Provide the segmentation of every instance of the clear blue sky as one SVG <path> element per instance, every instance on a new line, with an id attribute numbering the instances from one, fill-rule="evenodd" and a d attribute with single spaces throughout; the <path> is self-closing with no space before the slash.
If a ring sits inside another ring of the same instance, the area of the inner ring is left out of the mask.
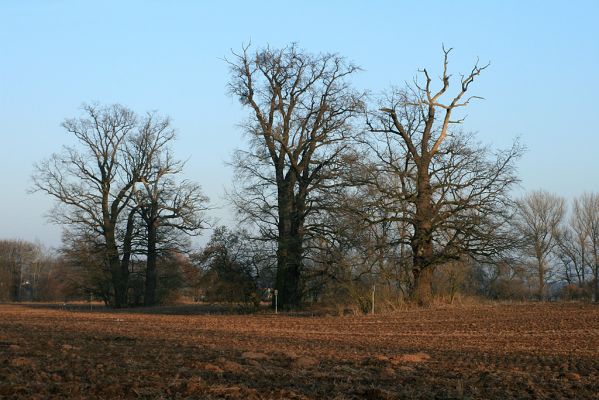
<path id="1" fill-rule="evenodd" d="M 376 93 L 412 79 L 418 68 L 439 69 L 442 43 L 455 48 L 449 65 L 453 73 L 466 72 L 476 58 L 493 63 L 473 86 L 473 92 L 486 98 L 468 108 L 464 129 L 477 132 L 480 140 L 495 146 L 507 146 L 518 135 L 530 149 L 520 163 L 523 190 L 543 188 L 569 198 L 585 191 L 599 191 L 599 134 L 596 99 L 599 88 L 599 1 L 408 1 L 251 1 L 208 2 L 194 1 L 44 1 L 6 0 L 0 2 L 0 123 L 2 187 L 0 198 L 0 239 L 15 238 L 40 241 L 53 246 L 59 245 L 61 228 L 46 223 L 44 215 L 51 207 L 51 200 L 41 194 L 27 194 L 33 163 L 59 150 L 70 139 L 59 126 L 64 118 L 77 116 L 81 102 L 121 103 L 141 112 L 154 109 L 171 116 L 180 135 L 175 150 L 180 158 L 188 159 L 186 177 L 200 183 L 216 205 L 224 207 L 212 213 L 228 224 L 231 220 L 222 195 L 232 179 L 232 170 L 226 166 L 234 148 L 244 146 L 239 124 L 245 113 L 226 93 L 228 70 L 222 58 L 249 40 L 257 46 L 283 46 L 295 41 L 310 52 L 338 52 L 365 68 L 355 81 L 357 86 Z"/>

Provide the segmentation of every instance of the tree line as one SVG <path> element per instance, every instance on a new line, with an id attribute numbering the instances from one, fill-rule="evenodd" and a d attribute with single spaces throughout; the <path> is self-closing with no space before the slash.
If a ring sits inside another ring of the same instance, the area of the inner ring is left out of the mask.
<path id="1" fill-rule="evenodd" d="M 63 127 L 78 143 L 35 165 L 32 189 L 46 193 L 57 201 L 48 218 L 65 227 L 59 258 L 73 285 L 117 308 L 133 304 L 154 305 L 166 299 L 162 288 L 178 288 L 196 299 L 259 303 L 268 287 L 282 309 L 295 309 L 309 302 L 352 303 L 366 311 L 374 290 L 390 304 L 409 300 L 426 306 L 440 293 L 453 298 L 461 292 L 492 297 L 549 298 L 559 289 L 562 295 L 598 298 L 599 248 L 599 196 L 590 193 L 575 199 L 568 215 L 564 199 L 540 190 L 515 200 L 512 195 L 518 184 L 517 162 L 524 150 L 517 140 L 507 149 L 494 149 L 477 141 L 475 135 L 462 131 L 463 109 L 481 97 L 470 93 L 487 66 L 478 64 L 456 77 L 449 72 L 451 49 L 443 48 L 439 78 L 422 68 L 412 82 L 376 97 L 355 88 L 351 79 L 362 69 L 337 54 L 311 54 L 294 44 L 280 49 L 244 47 L 226 60 L 231 75 L 227 90 L 248 112 L 242 127 L 249 144 L 235 153 L 233 161 L 236 179 L 229 197 L 241 224 L 238 230 L 215 226 L 209 243 L 199 251 L 190 248 L 188 235 L 198 235 L 210 226 L 209 202 L 198 184 L 180 179 L 184 164 L 171 152 L 176 133 L 169 119 L 153 112 L 140 115 L 121 105 L 84 104 L 81 116 L 63 121 Z"/>

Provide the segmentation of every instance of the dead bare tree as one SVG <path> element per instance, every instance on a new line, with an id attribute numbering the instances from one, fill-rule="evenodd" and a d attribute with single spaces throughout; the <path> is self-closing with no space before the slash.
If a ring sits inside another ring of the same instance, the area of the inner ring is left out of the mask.
<path id="1" fill-rule="evenodd" d="M 535 259 L 539 282 L 538 293 L 539 299 L 545 299 L 546 276 L 548 272 L 548 258 L 558 243 L 557 239 L 565 213 L 565 202 L 563 198 L 543 190 L 539 190 L 528 194 L 517 202 L 518 217 L 516 220 L 516 225 L 521 235 L 526 249 Z"/>
<path id="2" fill-rule="evenodd" d="M 299 50 L 295 44 L 282 49 L 265 48 L 250 54 L 247 46 L 239 53 L 233 53 L 233 59 L 228 61 L 231 73 L 230 92 L 240 100 L 241 104 L 251 110 L 251 116 L 245 127 L 251 142 L 249 151 L 238 152 L 235 162 L 242 189 L 242 195 L 236 198 L 235 203 L 244 216 L 258 223 L 264 235 L 277 242 L 277 269 L 275 286 L 279 294 L 280 305 L 284 308 L 298 307 L 302 299 L 301 277 L 303 265 L 304 241 L 307 231 L 306 222 L 318 207 L 314 204 L 315 192 L 325 190 L 330 180 L 333 167 L 347 147 L 347 139 L 352 130 L 351 121 L 362 108 L 362 95 L 352 90 L 347 78 L 358 71 L 357 67 L 334 54 L 313 55 Z"/>
<path id="3" fill-rule="evenodd" d="M 397 89 L 380 101 L 378 110 L 367 114 L 367 124 L 374 137 L 365 142 L 374 162 L 354 179 L 367 185 L 380 193 L 379 199 L 371 207 L 395 212 L 394 216 L 384 218 L 410 225 L 409 235 L 400 241 L 411 247 L 413 283 L 411 299 L 421 304 L 430 303 L 432 295 L 431 284 L 433 270 L 436 266 L 468 254 L 490 255 L 499 251 L 509 243 L 506 220 L 510 210 L 509 189 L 517 180 L 514 163 L 523 150 L 517 142 L 509 149 L 494 153 L 484 146 L 472 144 L 469 136 L 452 130 L 453 125 L 460 124 L 463 120 L 453 116 L 457 109 L 467 106 L 476 96 L 465 97 L 472 83 L 489 66 L 476 63 L 469 73 L 461 76 L 456 95 L 443 102 L 443 97 L 450 88 L 451 76 L 448 71 L 449 49 L 445 49 L 440 89 L 434 90 L 429 72 L 425 69 L 420 71 L 425 79 L 423 84 L 417 81 L 403 89 Z M 381 222 L 365 213 L 371 223 Z"/>

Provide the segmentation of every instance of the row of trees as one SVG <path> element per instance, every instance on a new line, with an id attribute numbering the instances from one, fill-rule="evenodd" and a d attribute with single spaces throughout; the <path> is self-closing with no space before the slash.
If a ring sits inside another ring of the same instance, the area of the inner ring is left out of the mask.
<path id="1" fill-rule="evenodd" d="M 597 226 L 599 195 L 585 194 L 573 200 L 569 211 L 564 199 L 544 191 L 536 191 L 514 201 L 509 212 L 510 220 L 502 229 L 500 242 L 506 247 L 492 246 L 496 254 L 474 253 L 450 258 L 431 269 L 430 293 L 451 302 L 457 296 L 464 295 L 495 299 L 525 300 L 530 299 L 597 299 L 597 266 L 593 230 Z M 371 310 L 372 293 L 375 288 L 379 306 L 392 308 L 411 298 L 414 283 L 411 247 L 400 239 L 409 231 L 402 224 L 385 220 L 379 223 L 361 220 L 343 203 L 345 214 L 335 213 L 335 217 L 322 222 L 329 231 L 328 239 L 307 241 L 301 282 L 304 301 L 346 306 L 364 312 Z M 274 249 L 263 246 L 271 243 L 257 240 L 245 231 L 232 232 L 224 228 L 219 228 L 204 251 L 203 262 L 194 264 L 202 271 L 208 272 L 211 279 L 203 288 L 210 290 L 208 300 L 249 302 L 257 289 L 274 281 L 277 263 Z M 366 193 L 351 199 L 356 204 L 372 204 Z M 220 257 L 205 257 L 216 254 Z"/>
<path id="2" fill-rule="evenodd" d="M 0 302 L 41 301 L 66 301 L 77 300 L 94 301 L 103 300 L 107 305 L 112 305 L 112 292 L 110 288 L 112 280 L 101 251 L 102 244 L 83 241 L 79 238 L 75 241 L 66 241 L 59 251 L 48 249 L 39 244 L 20 240 L 0 240 Z M 203 290 L 204 284 L 200 271 L 190 263 L 190 258 L 180 253 L 171 253 L 160 256 L 156 266 L 157 285 L 153 294 L 158 303 L 174 301 L 182 295 L 191 297 Z M 138 258 L 131 261 L 128 284 L 128 305 L 143 305 L 145 299 L 146 261 Z"/>
<path id="3" fill-rule="evenodd" d="M 517 202 L 509 195 L 518 181 L 515 164 L 523 150 L 517 141 L 508 149 L 492 150 L 459 128 L 463 118 L 457 113 L 479 97 L 469 95 L 474 82 L 488 66 L 476 63 L 471 70 L 455 79 L 449 72 L 450 49 L 444 49 L 438 81 L 424 68 L 413 82 L 375 99 L 352 87 L 352 78 L 361 69 L 336 54 L 310 54 L 293 45 L 282 49 L 263 48 L 253 52 L 247 46 L 227 60 L 230 70 L 229 92 L 249 111 L 244 127 L 250 144 L 235 154 L 236 187 L 230 196 L 245 229 L 233 232 L 219 227 L 204 250 L 185 258 L 199 274 L 196 278 L 205 298 L 233 301 L 259 301 L 261 288 L 277 289 L 279 305 L 286 310 L 327 298 L 353 298 L 365 305 L 374 286 L 394 297 L 427 305 L 440 287 L 454 294 L 466 279 L 473 290 L 490 295 L 505 275 L 533 285 L 528 264 L 535 259 L 538 295 L 544 299 L 549 262 L 561 261 L 567 282 L 584 286 L 592 269 L 597 289 L 597 225 L 588 205 L 596 201 L 593 195 L 583 196 L 574 203 L 571 225 L 564 227 L 564 201 L 539 191 Z M 206 225 L 207 200 L 197 184 L 177 180 L 184 164 L 174 158 L 169 147 L 175 135 L 169 120 L 152 112 L 140 117 L 123 106 L 86 105 L 80 118 L 66 120 L 63 126 L 79 143 L 35 166 L 34 187 L 58 200 L 49 218 L 66 226 L 63 254 L 71 263 L 93 272 L 86 284 L 114 307 L 123 307 L 141 296 L 145 305 L 157 304 L 157 266 L 171 264 L 189 249 L 183 234 L 198 234 Z"/>
<path id="4" fill-rule="evenodd" d="M 49 252 L 40 245 L 20 240 L 0 240 L 0 301 L 35 301 L 53 299 L 59 290 L 51 272 L 54 261 Z"/>
<path id="5" fill-rule="evenodd" d="M 293 45 L 280 51 L 268 48 L 251 53 L 246 47 L 229 62 L 231 73 L 230 90 L 251 113 L 245 128 L 251 140 L 249 149 L 237 153 L 236 163 L 238 175 L 243 177 L 235 202 L 243 218 L 257 227 L 260 238 L 273 240 L 277 245 L 276 287 L 280 294 L 283 307 L 292 308 L 298 306 L 306 293 L 303 280 L 308 260 L 328 266 L 335 266 L 354 253 L 363 253 L 365 263 L 375 263 L 395 252 L 395 270 L 407 264 L 411 277 L 408 297 L 422 304 L 430 303 L 432 295 L 431 282 L 434 269 L 439 265 L 466 257 L 481 257 L 490 260 L 512 246 L 513 239 L 508 228 L 512 202 L 508 195 L 517 180 L 514 163 L 523 150 L 517 143 L 505 151 L 493 152 L 453 127 L 463 121 L 454 114 L 476 97 L 466 95 L 474 81 L 487 67 L 476 65 L 459 79 L 456 90 L 450 96 L 449 50 L 445 50 L 439 84 L 436 89 L 428 70 L 421 70 L 422 79 L 404 88 L 393 88 L 387 95 L 372 102 L 375 106 L 367 106 L 366 95 L 352 88 L 349 78 L 360 70 L 337 55 L 313 55 L 302 52 Z M 371 234 L 355 244 L 356 235 L 363 236 L 365 231 Z"/>
<path id="6" fill-rule="evenodd" d="M 535 298 L 589 299 L 596 297 L 597 267 L 593 231 L 597 224 L 599 197 L 595 194 L 586 194 L 574 199 L 567 214 L 564 200 L 550 193 L 537 191 L 518 200 L 518 212 L 514 216 L 513 231 L 520 239 L 505 259 L 485 264 L 469 258 L 448 262 L 434 269 L 431 287 L 434 295 L 450 302 L 461 295 L 520 300 Z M 254 308 L 267 297 L 276 272 L 276 259 L 269 242 L 253 240 L 246 230 L 232 231 L 225 227 L 214 228 L 211 239 L 203 248 L 186 254 L 172 253 L 161 256 L 156 270 L 157 280 L 156 298 L 158 302 L 175 301 L 183 296 L 188 299 L 245 304 Z M 336 225 L 348 233 L 343 243 L 320 250 L 307 260 L 304 270 L 304 300 L 361 312 L 371 311 L 372 291 L 376 286 L 377 308 L 394 308 L 408 297 L 412 281 L 410 259 L 392 246 L 379 247 L 381 235 L 374 229 L 352 231 L 352 221 L 344 220 Z M 65 237 L 65 244 L 57 254 L 38 244 L 14 240 L 0 241 L 0 301 L 59 301 L 100 299 L 110 304 L 109 289 L 111 281 L 96 250 L 90 249 L 90 243 L 85 241 L 67 242 Z M 130 265 L 128 301 L 131 306 L 144 304 L 146 266 L 144 259 L 137 259 Z M 549 249 L 540 258 L 537 249 Z"/>
<path id="7" fill-rule="evenodd" d="M 518 231 L 522 236 L 522 245 L 526 255 L 534 260 L 538 282 L 538 298 L 546 298 L 546 282 L 549 280 L 566 282 L 573 291 L 572 295 L 589 289 L 591 284 L 594 298 L 599 300 L 599 194 L 585 194 L 573 200 L 571 211 L 567 217 L 565 199 L 544 191 L 536 191 L 518 201 L 516 226 Z"/>

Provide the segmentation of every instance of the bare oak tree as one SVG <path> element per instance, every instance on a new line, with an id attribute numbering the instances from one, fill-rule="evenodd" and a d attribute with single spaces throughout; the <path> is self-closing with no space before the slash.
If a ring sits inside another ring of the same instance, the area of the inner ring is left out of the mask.
<path id="1" fill-rule="evenodd" d="M 111 277 L 111 303 L 117 308 L 126 306 L 134 219 L 134 215 L 130 207 L 135 185 L 147 172 L 149 166 L 148 162 L 166 141 L 157 133 L 154 141 L 144 148 L 135 147 L 132 138 L 148 130 L 158 133 L 163 131 L 163 121 L 154 121 L 150 114 L 141 120 L 128 108 L 116 104 L 110 106 L 84 105 L 82 117 L 65 120 L 62 125 L 78 142 L 78 147 L 65 147 L 61 154 L 54 154 L 48 159 L 36 165 L 33 177 L 34 189 L 47 193 L 58 201 L 49 220 L 66 226 L 82 235 L 93 235 L 102 238 L 104 249 L 104 261 Z M 118 238 L 120 226 L 124 226 L 122 238 Z"/>
<path id="2" fill-rule="evenodd" d="M 506 221 L 510 208 L 509 189 L 516 181 L 514 162 L 521 154 L 522 148 L 516 143 L 510 149 L 493 153 L 486 147 L 471 143 L 470 137 L 453 131 L 451 126 L 463 122 L 453 114 L 457 109 L 467 106 L 476 96 L 466 96 L 470 86 L 486 67 L 475 64 L 471 71 L 459 80 L 456 94 L 444 102 L 443 98 L 450 90 L 451 76 L 448 71 L 448 57 L 451 50 L 445 50 L 440 89 L 435 90 L 429 72 L 425 69 L 421 71 L 425 83 L 416 82 L 404 89 L 396 89 L 379 103 L 379 110 L 368 114 L 367 125 L 375 137 L 365 142 L 374 160 L 371 166 L 363 171 L 358 179 L 380 193 L 379 200 L 368 209 L 378 208 L 386 216 L 382 219 L 364 212 L 364 217 L 375 223 L 385 220 L 409 224 L 409 236 L 400 239 L 411 247 L 413 283 L 411 298 L 421 304 L 429 303 L 432 297 L 431 284 L 433 269 L 439 265 L 474 253 L 490 255 L 499 251 L 509 243 Z"/>
<path id="3" fill-rule="evenodd" d="M 306 222 L 317 208 L 313 202 L 316 191 L 325 189 L 332 168 L 346 148 L 348 135 L 351 131 L 351 121 L 362 107 L 361 95 L 352 90 L 347 79 L 359 69 L 335 54 L 310 55 L 292 45 L 282 49 L 266 48 L 251 54 L 245 46 L 241 53 L 233 53 L 233 59 L 228 61 L 231 75 L 230 92 L 239 99 L 242 105 L 250 109 L 251 116 L 245 127 L 251 141 L 251 148 L 246 152 L 239 152 L 236 161 L 237 172 L 242 178 L 243 198 L 238 197 L 236 203 L 244 215 L 262 223 L 263 233 L 270 234 L 272 227 L 273 238 L 277 243 L 277 271 L 275 284 L 282 307 L 291 308 L 299 305 L 302 299 L 301 279 L 306 231 Z"/>
<path id="4" fill-rule="evenodd" d="M 546 283 L 546 277 L 548 270 L 548 258 L 558 243 L 557 239 L 559 234 L 560 227 L 564 218 L 565 212 L 565 203 L 564 199 L 551 193 L 542 190 L 538 191 L 534 191 L 517 202 L 518 217 L 516 220 L 516 225 L 523 239 L 524 245 L 535 260 L 539 283 L 538 292 L 539 299 L 544 299 L 546 295 L 545 287 Z"/>
<path id="5" fill-rule="evenodd" d="M 203 193 L 200 186 L 189 181 L 177 182 L 175 178 L 182 172 L 184 163 L 173 158 L 171 150 L 167 146 L 168 142 L 173 141 L 175 133 L 170 127 L 169 119 L 161 119 L 158 123 L 154 123 L 151 114 L 139 134 L 133 140 L 136 153 L 142 154 L 147 153 L 152 155 L 147 161 L 148 167 L 136 187 L 134 207 L 141 218 L 145 231 L 143 236 L 145 240 L 144 252 L 146 256 L 146 266 L 144 300 L 144 306 L 152 306 L 156 304 L 157 274 L 157 262 L 162 250 L 181 250 L 178 242 L 173 247 L 173 237 L 178 231 L 193 235 L 199 234 L 206 224 L 204 212 L 207 208 L 208 199 Z M 160 147 L 159 151 L 151 152 L 154 147 Z M 157 141 L 160 145 L 156 146 Z"/>

